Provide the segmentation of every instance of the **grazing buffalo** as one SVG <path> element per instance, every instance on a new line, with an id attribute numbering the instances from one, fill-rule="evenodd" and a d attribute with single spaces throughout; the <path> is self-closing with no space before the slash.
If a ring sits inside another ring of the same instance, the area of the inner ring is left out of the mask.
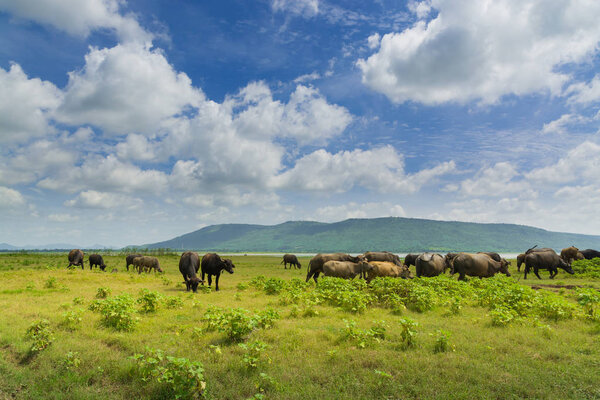
<path id="1" fill-rule="evenodd" d="M 581 252 L 576 247 L 572 246 L 564 249 L 562 249 L 560 257 L 566 262 L 569 264 L 571 264 L 573 260 L 580 260 L 585 258 Z"/>
<path id="2" fill-rule="evenodd" d="M 369 283 L 374 279 L 378 277 L 399 277 L 405 279 L 412 279 L 408 266 L 404 265 L 400 266 L 394 263 L 389 262 L 372 261 L 368 263 L 373 267 L 367 272 L 367 283 Z"/>
<path id="3" fill-rule="evenodd" d="M 301 264 L 298 260 L 296 256 L 297 255 L 289 254 L 285 254 L 281 263 L 285 264 L 284 265 L 284 269 L 287 269 L 287 264 L 290 264 L 290 269 L 294 266 L 299 269 L 301 268 Z"/>
<path id="4" fill-rule="evenodd" d="M 218 291 L 219 287 L 218 285 L 221 272 L 224 270 L 233 275 L 235 266 L 230 259 L 222 259 L 218 254 L 214 253 L 206 253 L 202 258 L 201 265 L 202 279 L 204 282 L 205 274 L 208 275 L 208 284 L 210 288 L 212 281 L 212 276 L 215 275 L 215 290 Z"/>
<path id="5" fill-rule="evenodd" d="M 496 261 L 490 256 L 484 253 L 471 254 L 467 253 L 460 253 L 450 261 L 452 275 L 457 272 L 459 273 L 459 280 L 464 280 L 466 275 L 480 277 L 490 277 L 499 272 L 503 273 L 509 277 L 508 264 L 506 260 Z"/>
<path id="6" fill-rule="evenodd" d="M 543 252 L 550 251 L 555 253 L 554 249 L 548 248 L 537 248 L 537 245 L 529 249 L 525 252 L 525 254 L 529 254 L 533 252 Z"/>
<path id="7" fill-rule="evenodd" d="M 487 255 L 495 261 L 500 262 L 501 262 L 502 258 L 501 257 L 498 253 L 494 252 L 479 252 L 476 254 L 483 254 Z"/>
<path id="8" fill-rule="evenodd" d="M 137 257 L 142 257 L 142 254 L 130 254 L 126 256 L 126 268 L 128 272 L 129 270 L 129 266 L 133 264 L 133 260 Z"/>
<path id="9" fill-rule="evenodd" d="M 146 256 L 142 256 L 134 258 L 133 262 L 134 268 L 137 268 L 140 275 L 142 271 L 149 272 L 153 269 L 158 272 L 164 272 L 160 267 L 159 261 L 156 257 Z"/>
<path id="10" fill-rule="evenodd" d="M 78 266 L 77 265 L 81 266 L 82 269 L 84 269 L 84 254 L 81 250 L 77 249 L 74 249 L 69 252 L 68 257 L 69 264 L 67 268 L 68 268 L 72 265 Z"/>
<path id="11" fill-rule="evenodd" d="M 199 283 L 204 282 L 196 276 L 200 266 L 200 261 L 199 257 L 197 253 L 188 251 L 183 253 L 180 258 L 179 265 L 179 269 L 185 281 L 186 287 L 186 291 L 193 290 L 193 292 L 197 292 L 197 288 Z"/>
<path id="12" fill-rule="evenodd" d="M 386 251 L 382 252 L 374 252 L 368 251 L 363 254 L 364 259 L 369 262 L 375 261 L 382 262 L 389 262 L 399 266 L 403 265 L 402 264 L 400 257 L 395 254 Z"/>
<path id="13" fill-rule="evenodd" d="M 323 272 L 324 276 L 337 277 L 347 279 L 354 279 L 355 276 L 360 274 L 360 275 L 368 273 L 373 267 L 368 263 L 366 261 L 362 260 L 358 262 L 344 261 L 336 261 L 332 260 L 324 263 L 323 266 Z"/>
<path id="14" fill-rule="evenodd" d="M 103 271 L 105 270 L 106 266 L 104 263 L 103 258 L 101 255 L 95 254 L 91 254 L 93 255 L 90 255 L 88 260 L 90 265 L 90 270 L 91 270 L 93 266 L 97 266 Z"/>
<path id="15" fill-rule="evenodd" d="M 524 279 L 526 279 L 527 275 L 531 268 L 533 268 L 535 275 L 540 279 L 541 279 L 538 272 L 540 268 L 549 270 L 551 280 L 558 274 L 558 266 L 570 274 L 574 274 L 574 272 L 569 264 L 561 258 L 553 251 L 547 251 L 545 252 L 532 252 L 525 257 L 525 266 Z"/>
<path id="16" fill-rule="evenodd" d="M 522 253 L 517 256 L 517 270 L 520 271 L 521 266 L 524 262 L 527 255 L 528 254 Z"/>
<path id="17" fill-rule="evenodd" d="M 581 250 L 580 252 L 584 257 L 586 259 L 600 258 L 600 251 L 599 251 L 592 249 L 584 249 L 586 250 Z"/>
<path id="18" fill-rule="evenodd" d="M 322 254 L 320 253 L 316 255 L 309 261 L 307 273 L 306 282 L 308 282 L 312 276 L 316 284 L 319 274 L 323 272 L 323 265 L 328 261 L 348 261 L 356 263 L 363 260 L 362 256 L 356 257 L 343 253 Z"/>
<path id="19" fill-rule="evenodd" d="M 439 254 L 423 253 L 417 257 L 416 262 L 416 271 L 417 277 L 433 277 L 439 275 L 443 273 L 448 264 L 446 262 L 444 257 Z"/>
<path id="20" fill-rule="evenodd" d="M 404 265 L 409 266 L 413 265 L 416 266 L 416 260 L 419 256 L 421 254 L 407 254 L 404 258 Z"/>

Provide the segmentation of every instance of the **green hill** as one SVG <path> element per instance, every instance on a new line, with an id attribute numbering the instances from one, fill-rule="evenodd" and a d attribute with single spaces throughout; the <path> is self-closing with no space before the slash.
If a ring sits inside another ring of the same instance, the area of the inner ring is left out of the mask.
<path id="1" fill-rule="evenodd" d="M 553 232 L 527 226 L 508 224 L 487 224 L 390 217 L 371 219 L 350 219 L 335 223 L 325 223 L 305 221 L 293 221 L 271 226 L 240 224 L 230 224 L 214 225 L 165 241 L 139 247 L 240 252 L 343 252 L 357 253 L 372 250 L 386 250 L 396 252 L 445 251 L 478 251 L 519 252 L 535 245 L 559 249 L 573 245 L 582 248 L 600 248 L 600 236 Z"/>

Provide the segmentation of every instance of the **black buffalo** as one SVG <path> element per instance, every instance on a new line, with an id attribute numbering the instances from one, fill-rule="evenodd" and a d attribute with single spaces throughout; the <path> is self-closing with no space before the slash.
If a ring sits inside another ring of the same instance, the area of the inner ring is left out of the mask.
<path id="1" fill-rule="evenodd" d="M 68 256 L 69 264 L 67 268 L 71 266 L 72 265 L 77 265 L 81 266 L 82 269 L 84 269 L 84 254 L 81 250 L 77 249 L 74 249 L 69 252 Z"/>
<path id="2" fill-rule="evenodd" d="M 550 273 L 550 278 L 553 279 L 558 273 L 558 269 L 559 267 L 569 273 L 574 275 L 574 272 L 569 264 L 562 259 L 553 251 L 546 251 L 544 252 L 532 252 L 525 257 L 525 266 L 524 279 L 526 279 L 527 275 L 531 268 L 533 268 L 535 275 L 540 279 L 539 272 L 538 274 L 539 269 L 547 269 Z"/>
<path id="3" fill-rule="evenodd" d="M 97 266 L 103 271 L 105 270 L 106 266 L 101 255 L 97 254 L 93 254 L 89 256 L 90 271 L 92 267 Z"/>
<path id="4" fill-rule="evenodd" d="M 281 263 L 285 264 L 284 265 L 284 269 L 287 269 L 287 264 L 290 264 L 290 269 L 294 266 L 299 269 L 301 268 L 301 264 L 298 260 L 296 256 L 297 255 L 289 254 L 285 254 Z"/>
<path id="5" fill-rule="evenodd" d="M 202 258 L 201 265 L 202 279 L 203 282 L 206 274 L 207 276 L 209 288 L 212 283 L 212 276 L 215 275 L 215 290 L 218 291 L 219 289 L 218 284 L 221 271 L 225 270 L 233 275 L 235 266 L 230 259 L 222 259 L 218 254 L 214 253 L 206 253 Z"/>
<path id="6" fill-rule="evenodd" d="M 407 254 L 404 259 L 404 265 L 408 266 L 412 266 L 410 265 L 416 266 L 416 259 L 421 255 L 419 254 Z"/>
<path id="7" fill-rule="evenodd" d="M 204 282 L 196 275 L 199 269 L 200 264 L 199 257 L 197 253 L 188 251 L 182 254 L 179 263 L 179 269 L 185 281 L 187 292 L 191 289 L 196 292 L 199 283 Z"/>
<path id="8" fill-rule="evenodd" d="M 129 270 L 129 265 L 131 265 L 133 264 L 133 260 L 137 257 L 141 257 L 143 255 L 139 254 L 130 254 L 126 256 L 126 267 L 128 272 Z"/>
<path id="9" fill-rule="evenodd" d="M 600 251 L 595 250 L 591 249 L 586 249 L 580 251 L 586 259 L 600 258 Z"/>

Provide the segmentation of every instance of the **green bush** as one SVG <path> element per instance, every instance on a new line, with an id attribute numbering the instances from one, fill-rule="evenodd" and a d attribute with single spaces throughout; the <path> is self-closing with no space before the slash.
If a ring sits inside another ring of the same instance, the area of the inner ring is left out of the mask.
<path id="1" fill-rule="evenodd" d="M 417 333 L 416 328 L 418 325 L 416 322 L 408 318 L 400 318 L 399 322 L 401 326 L 401 332 L 402 348 L 407 349 L 416 346 L 416 337 Z"/>
<path id="2" fill-rule="evenodd" d="M 52 344 L 54 338 L 52 330 L 51 330 L 49 321 L 45 319 L 41 319 L 34 322 L 29 326 L 26 332 L 26 338 L 33 341 L 30 351 L 35 353 L 41 351 L 45 349 Z"/>
<path id="3" fill-rule="evenodd" d="M 135 301 L 127 294 L 120 295 L 103 299 L 94 300 L 89 306 L 90 310 L 101 313 L 101 321 L 102 325 L 112 328 L 118 331 L 130 331 L 134 329 L 139 319 L 135 316 L 135 309 L 134 307 Z"/>
<path id="4" fill-rule="evenodd" d="M 268 346 L 266 343 L 257 340 L 247 344 L 243 343 L 239 344 L 240 347 L 246 351 L 243 356 L 242 361 L 242 365 L 249 369 L 256 369 L 258 366 L 262 356 L 264 352 Z M 270 364 L 271 360 L 266 354 L 266 359 Z"/>
<path id="5" fill-rule="evenodd" d="M 278 294 L 287 288 L 287 284 L 286 283 L 283 279 L 279 278 L 270 278 L 263 282 L 263 289 L 266 294 L 270 295 L 274 295 Z"/>
<path id="6" fill-rule="evenodd" d="M 165 307 L 169 309 L 179 309 L 183 307 L 183 299 L 177 296 L 167 296 L 164 300 Z"/>
<path id="7" fill-rule="evenodd" d="M 502 307 L 498 307 L 489 312 L 491 319 L 492 325 L 497 326 L 505 326 L 507 325 L 518 317 L 517 313 L 513 310 L 509 308 Z"/>
<path id="8" fill-rule="evenodd" d="M 95 298 L 100 299 L 104 299 L 111 295 L 111 289 L 106 287 L 101 287 L 97 289 L 97 294 L 96 292 Z"/>
<path id="9" fill-rule="evenodd" d="M 597 321 L 600 320 L 600 293 L 598 290 L 590 288 L 583 289 L 577 289 L 577 301 L 582 307 L 587 318 Z"/>
<path id="10" fill-rule="evenodd" d="M 450 333 L 442 330 L 436 330 L 436 338 L 434 348 L 434 352 L 437 353 L 445 352 L 449 350 L 455 351 L 455 347 L 449 343 Z"/>
<path id="11" fill-rule="evenodd" d="M 68 330 L 74 331 L 78 329 L 81 325 L 82 319 L 81 314 L 84 312 L 81 309 L 76 311 L 68 311 L 62 314 L 63 321 L 62 319 L 61 325 Z"/>
<path id="12" fill-rule="evenodd" d="M 342 339 L 349 339 L 353 341 L 358 348 L 364 348 L 373 343 L 378 343 L 385 339 L 385 332 L 388 325 L 383 321 L 374 321 L 374 325 L 369 329 L 361 329 L 357 327 L 357 322 L 353 320 L 345 320 L 344 318 L 345 327 L 342 334 Z"/>
<path id="13" fill-rule="evenodd" d="M 79 358 L 79 353 L 70 351 L 65 355 L 65 357 L 62 362 L 63 367 L 68 370 L 70 370 L 78 368 L 81 362 Z"/>
<path id="14" fill-rule="evenodd" d="M 240 341 L 256 329 L 261 328 L 265 329 L 273 326 L 274 322 L 280 318 L 279 314 L 274 310 L 268 308 L 253 315 L 247 310 L 240 308 L 223 309 L 215 306 L 210 306 L 204 314 L 203 319 L 207 325 L 206 330 L 217 330 L 225 334 L 228 340 L 233 342 Z"/>
<path id="15" fill-rule="evenodd" d="M 56 277 L 49 277 L 45 282 L 44 287 L 47 288 L 52 289 L 50 288 L 55 288 L 59 285 L 58 284 Z"/>
<path id="16" fill-rule="evenodd" d="M 203 398 L 206 387 L 206 383 L 203 376 L 204 372 L 203 365 L 199 362 L 194 362 L 184 358 L 178 358 L 170 356 L 165 356 L 164 351 L 158 350 L 146 349 L 146 354 L 136 354 L 132 357 L 135 361 L 138 369 L 144 381 L 154 381 L 166 385 L 168 389 L 171 393 L 171 397 L 177 399 L 186 399 Z"/>
<path id="17" fill-rule="evenodd" d="M 136 300 L 140 307 L 140 312 L 147 313 L 152 313 L 156 312 L 163 297 L 162 294 L 155 291 L 151 291 L 145 288 L 139 291 L 140 297 Z"/>

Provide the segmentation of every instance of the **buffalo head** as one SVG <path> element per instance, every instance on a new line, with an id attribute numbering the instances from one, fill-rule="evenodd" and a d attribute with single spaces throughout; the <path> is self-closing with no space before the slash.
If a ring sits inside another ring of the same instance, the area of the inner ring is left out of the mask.
<path id="1" fill-rule="evenodd" d="M 201 283 L 205 283 L 200 278 L 196 277 L 191 277 L 193 278 L 188 279 L 186 283 L 193 291 L 193 292 L 197 292 L 197 288 L 200 282 Z"/>
<path id="2" fill-rule="evenodd" d="M 559 262 L 558 267 L 562 268 L 564 270 L 568 273 L 570 274 L 574 274 L 574 272 L 570 264 L 569 264 L 562 259 L 559 259 Z"/>
<path id="3" fill-rule="evenodd" d="M 233 264 L 231 259 L 223 259 L 223 269 L 225 269 L 228 273 L 233 274 L 234 272 L 235 265 Z"/>

